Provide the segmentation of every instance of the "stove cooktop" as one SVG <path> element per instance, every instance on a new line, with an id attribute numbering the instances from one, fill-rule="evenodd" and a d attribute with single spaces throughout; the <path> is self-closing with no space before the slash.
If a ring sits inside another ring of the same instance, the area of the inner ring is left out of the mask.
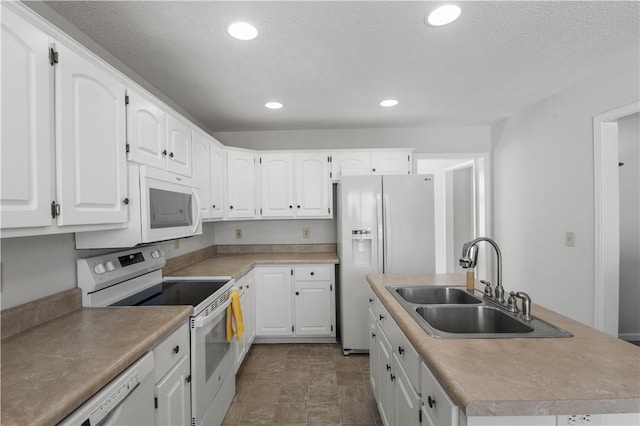
<path id="1" fill-rule="evenodd" d="M 212 295 L 229 283 L 229 280 L 170 280 L 162 283 L 146 291 L 142 294 L 135 295 L 119 302 L 113 305 L 126 306 L 159 306 L 182 305 L 189 305 L 196 307 Z"/>

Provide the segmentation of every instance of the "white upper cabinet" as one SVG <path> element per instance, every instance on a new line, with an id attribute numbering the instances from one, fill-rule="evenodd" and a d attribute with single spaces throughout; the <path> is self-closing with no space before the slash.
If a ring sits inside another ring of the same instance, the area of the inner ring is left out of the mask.
<path id="1" fill-rule="evenodd" d="M 192 181 L 196 188 L 196 192 L 200 202 L 200 218 L 205 219 L 210 218 L 210 192 L 209 188 L 210 182 L 210 155 L 211 145 L 210 138 L 201 132 L 193 132 L 193 170 Z"/>
<path id="2" fill-rule="evenodd" d="M 129 148 L 128 160 L 162 169 L 166 169 L 166 156 L 163 152 L 166 146 L 165 111 L 156 103 L 148 97 L 135 90 L 128 88 L 127 91 L 129 103 L 127 106 L 127 132 Z"/>
<path id="3" fill-rule="evenodd" d="M 192 172 L 192 132 L 189 124 L 177 118 L 170 113 L 167 113 L 166 121 L 167 137 L 167 170 L 176 173 L 187 176 L 191 176 Z"/>
<path id="4" fill-rule="evenodd" d="M 371 153 L 372 165 L 372 174 L 410 174 L 412 169 L 411 154 L 411 150 L 401 150 L 399 151 L 374 151 Z"/>
<path id="5" fill-rule="evenodd" d="M 296 213 L 297 217 L 331 217 L 332 198 L 331 183 L 329 177 L 329 167 L 328 156 L 323 153 L 295 153 L 295 160 L 296 192 Z"/>
<path id="6" fill-rule="evenodd" d="M 331 183 L 329 176 L 329 158 L 327 154 L 321 153 L 261 153 L 260 157 L 261 197 L 261 214 L 263 218 L 290 218 L 295 217 L 316 218 L 331 217 L 332 196 Z"/>
<path id="7" fill-rule="evenodd" d="M 288 153 L 275 153 L 273 154 L 265 153 L 260 155 L 261 185 L 262 200 L 261 207 L 261 213 L 263 217 L 294 217 L 294 182 L 293 155 Z"/>
<path id="8" fill-rule="evenodd" d="M 209 218 L 214 219 L 219 219 L 224 217 L 225 211 L 224 194 L 225 196 L 225 152 L 223 147 L 216 140 L 210 144 L 210 183 L 209 187 L 210 191 L 210 210 Z"/>
<path id="9" fill-rule="evenodd" d="M 126 132 L 125 125 L 125 86 L 106 69 L 58 42 L 56 46 L 59 57 L 55 72 L 56 169 L 58 201 L 60 213 L 57 219 L 57 225 L 76 225 L 127 222 Z"/>
<path id="10" fill-rule="evenodd" d="M 1 142 L 0 146 L 1 170 L 0 215 L 2 229 L 47 226 L 52 224 L 51 203 L 54 199 L 52 161 L 53 150 L 52 119 L 52 87 L 53 69 L 47 59 L 49 39 L 46 34 L 8 9 L 2 6 L 1 35 L 2 44 L 1 55 Z"/>
<path id="11" fill-rule="evenodd" d="M 256 215 L 255 206 L 255 156 L 253 152 L 240 150 L 227 149 L 227 209 L 226 216 L 229 218 L 252 218 Z"/>
<path id="12" fill-rule="evenodd" d="M 371 153 L 368 151 L 340 151 L 331 154 L 332 180 L 340 180 L 341 176 L 345 175 L 367 175 L 371 174 Z"/>
<path id="13" fill-rule="evenodd" d="M 164 109 L 152 97 L 134 89 L 128 88 L 127 124 L 129 150 L 128 159 L 135 162 L 186 176 L 192 176 L 192 131 L 190 125 Z"/>
<path id="14" fill-rule="evenodd" d="M 373 174 L 377 175 L 390 174 L 410 174 L 412 171 L 412 149 L 379 149 L 377 150 L 354 150 L 336 151 L 331 154 L 331 176 L 334 181 L 339 181 L 342 176 L 353 175 L 369 175 Z"/>

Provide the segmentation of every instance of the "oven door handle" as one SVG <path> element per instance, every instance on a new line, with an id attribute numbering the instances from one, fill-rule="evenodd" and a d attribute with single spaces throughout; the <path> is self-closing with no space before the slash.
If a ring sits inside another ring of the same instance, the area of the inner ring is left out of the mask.
<path id="1" fill-rule="evenodd" d="M 194 187 L 193 189 L 192 187 L 192 196 L 194 197 L 195 211 L 195 216 L 194 225 L 192 229 L 192 233 L 194 234 L 197 232 L 199 225 L 200 227 L 201 215 L 201 205 L 199 197 L 197 192 Z"/>
<path id="2" fill-rule="evenodd" d="M 227 307 L 231 304 L 231 298 L 228 298 L 223 304 L 208 315 L 204 316 L 198 316 L 193 319 L 193 324 L 195 328 L 201 328 L 206 326 L 216 318 L 222 311 L 226 311 Z"/>

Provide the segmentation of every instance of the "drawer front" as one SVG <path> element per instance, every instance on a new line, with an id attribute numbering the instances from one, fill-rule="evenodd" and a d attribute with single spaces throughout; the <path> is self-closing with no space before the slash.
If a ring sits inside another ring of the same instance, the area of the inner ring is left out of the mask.
<path id="1" fill-rule="evenodd" d="M 420 387 L 420 358 L 418 354 L 394 320 L 391 317 L 384 325 L 385 331 L 392 346 L 393 352 L 397 354 L 398 359 L 406 372 L 410 381 L 414 388 L 419 391 Z"/>
<path id="2" fill-rule="evenodd" d="M 421 396 L 424 406 L 425 411 L 431 421 L 427 421 L 427 424 L 446 425 L 458 425 L 459 419 L 459 408 L 453 403 L 439 383 L 432 374 L 424 362 L 420 362 L 421 378 Z"/>
<path id="3" fill-rule="evenodd" d="M 296 281 L 331 281 L 331 266 L 327 265 L 311 265 L 309 266 L 298 266 L 294 268 L 294 276 Z"/>
<path id="4" fill-rule="evenodd" d="M 173 366 L 177 362 L 186 354 L 190 354 L 190 343 L 189 328 L 186 322 L 153 349 L 154 356 L 156 365 L 155 369 L 156 373 L 156 381 L 159 381 Z"/>
<path id="5" fill-rule="evenodd" d="M 248 275 L 246 274 L 242 276 L 235 280 L 235 286 L 238 287 L 239 290 L 241 295 L 244 293 L 245 287 L 247 283 L 247 281 Z"/>

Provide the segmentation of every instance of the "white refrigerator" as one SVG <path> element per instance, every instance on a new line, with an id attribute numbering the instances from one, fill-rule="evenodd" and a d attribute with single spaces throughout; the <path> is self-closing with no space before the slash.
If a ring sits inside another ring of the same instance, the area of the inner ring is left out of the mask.
<path id="1" fill-rule="evenodd" d="M 339 313 L 338 322 L 344 354 L 368 351 L 368 303 L 366 275 L 379 273 L 402 274 L 435 273 L 434 202 L 433 175 L 389 175 L 385 176 L 343 176 L 337 187 L 337 247 L 340 260 L 338 293 Z"/>

